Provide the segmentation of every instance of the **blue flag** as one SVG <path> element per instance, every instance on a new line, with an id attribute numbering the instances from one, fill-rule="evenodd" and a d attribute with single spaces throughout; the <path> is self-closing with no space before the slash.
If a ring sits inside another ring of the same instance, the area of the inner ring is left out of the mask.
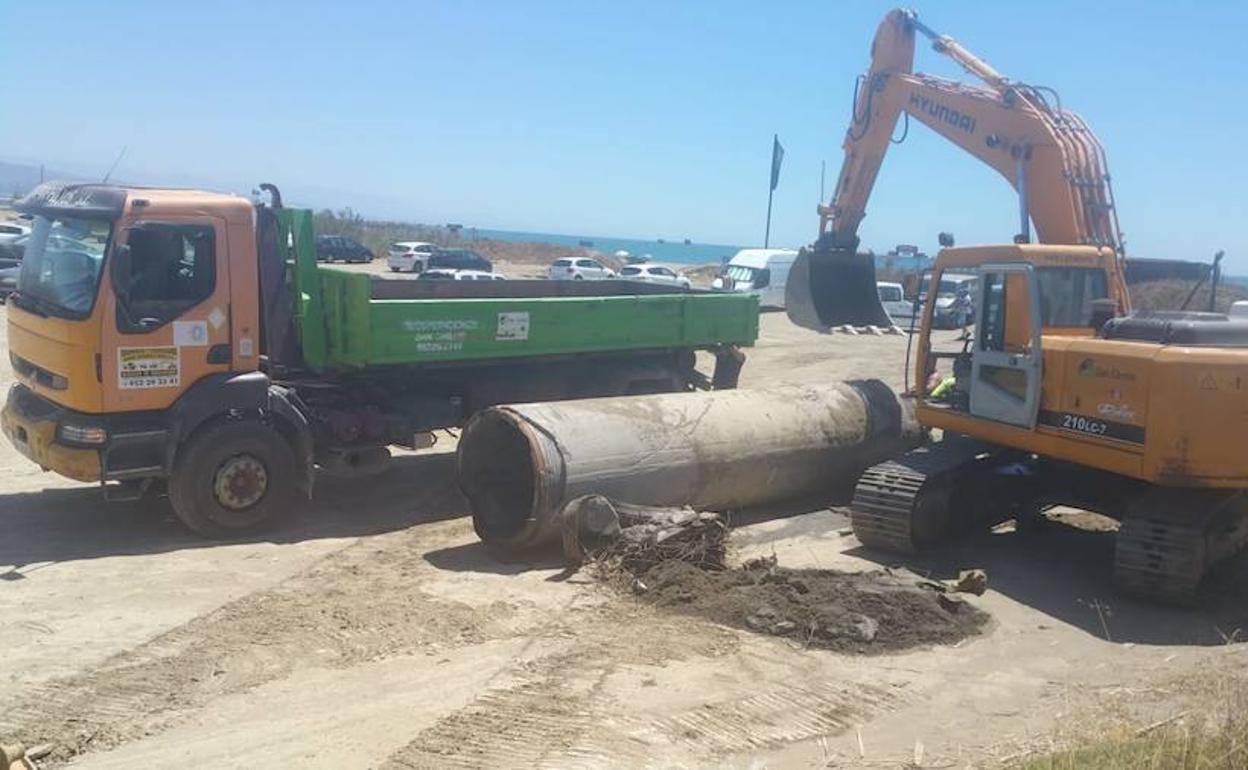
<path id="1" fill-rule="evenodd" d="M 778 184 L 779 176 L 784 154 L 784 150 L 778 139 L 778 135 L 773 135 L 773 151 L 771 169 L 771 176 L 770 189 L 774 191 Z"/>

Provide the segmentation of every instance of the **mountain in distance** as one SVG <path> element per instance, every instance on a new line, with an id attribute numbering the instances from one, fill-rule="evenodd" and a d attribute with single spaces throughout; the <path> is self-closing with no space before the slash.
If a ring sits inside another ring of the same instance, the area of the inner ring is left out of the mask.
<path id="1" fill-rule="evenodd" d="M 258 179 L 250 181 L 212 179 L 177 173 L 149 173 L 128 168 L 124 159 L 109 181 L 121 184 L 203 189 L 248 196 L 257 188 L 260 182 L 273 181 L 277 183 L 288 205 L 319 209 L 324 208 L 337 209 L 348 207 L 374 218 L 401 221 L 419 221 L 419 215 L 413 216 L 412 205 L 384 195 L 352 192 L 323 186 L 278 180 Z M 7 200 L 26 193 L 40 182 L 41 168 L 39 164 L 26 161 L 0 159 L 0 200 Z M 101 182 L 109 164 L 85 165 L 53 161 L 43 168 L 42 179 L 49 180 L 88 182 Z"/>
<path id="2" fill-rule="evenodd" d="M 7 162 L 0 159 L 0 199 L 22 196 L 41 181 L 41 169 L 38 165 Z M 43 180 L 59 179 L 75 181 L 85 178 L 80 175 L 71 174 L 56 170 L 44 168 L 42 172 Z"/>

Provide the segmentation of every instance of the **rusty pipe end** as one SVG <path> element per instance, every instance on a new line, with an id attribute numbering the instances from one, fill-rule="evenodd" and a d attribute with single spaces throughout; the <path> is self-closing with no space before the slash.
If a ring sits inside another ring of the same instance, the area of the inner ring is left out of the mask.
<path id="1" fill-rule="evenodd" d="M 523 550 L 544 544 L 558 532 L 557 507 L 562 500 L 565 475 L 563 459 L 553 438 L 518 413 L 505 407 L 495 407 L 478 412 L 463 429 L 457 451 L 457 471 L 460 490 L 468 500 L 472 511 L 474 530 L 485 543 L 511 551 Z"/>

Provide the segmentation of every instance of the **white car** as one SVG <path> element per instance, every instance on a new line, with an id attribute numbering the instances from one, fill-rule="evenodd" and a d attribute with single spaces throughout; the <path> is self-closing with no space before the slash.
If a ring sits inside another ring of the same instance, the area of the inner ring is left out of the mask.
<path id="1" fill-rule="evenodd" d="M 14 222 L 0 222 L 0 242 L 13 240 L 22 236 L 30 234 L 31 230 L 28 226 Z"/>
<path id="2" fill-rule="evenodd" d="M 620 272 L 620 279 L 677 286 L 686 289 L 691 289 L 691 281 L 686 277 L 678 274 L 669 268 L 661 265 L 650 265 L 628 265 L 623 267 Z"/>
<path id="3" fill-rule="evenodd" d="M 592 280 L 611 279 L 617 277 L 615 272 L 593 259 L 587 258 L 562 258 L 554 261 L 549 268 L 549 278 L 553 280 Z"/>
<path id="4" fill-rule="evenodd" d="M 420 276 L 420 280 L 445 280 L 468 281 L 488 281 L 507 280 L 506 275 L 499 273 L 465 269 L 448 269 L 438 268 L 426 270 Z"/>
<path id="5" fill-rule="evenodd" d="M 421 272 L 427 265 L 429 259 L 438 248 L 435 244 L 424 242 L 398 242 L 391 245 L 388 250 L 388 265 L 391 271 L 400 272 Z"/>
<path id="6" fill-rule="evenodd" d="M 881 304 L 895 324 L 904 327 L 910 326 L 914 314 L 914 303 L 904 297 L 903 287 L 900 283 L 890 282 L 877 282 L 877 290 Z"/>

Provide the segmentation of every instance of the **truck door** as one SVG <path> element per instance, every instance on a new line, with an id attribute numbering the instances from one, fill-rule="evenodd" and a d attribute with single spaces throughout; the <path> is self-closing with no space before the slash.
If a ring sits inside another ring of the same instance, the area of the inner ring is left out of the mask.
<path id="1" fill-rule="evenodd" d="M 210 217 L 179 217 L 135 222 L 122 230 L 109 272 L 110 297 L 103 322 L 100 370 L 106 410 L 164 409 L 195 382 L 209 373 L 229 371 L 231 361 L 228 245 L 224 221 Z"/>
<path id="2" fill-rule="evenodd" d="M 977 318 L 972 363 L 972 378 L 969 408 L 972 415 L 1033 429 L 1038 415 L 1042 366 L 1040 307 L 1038 288 L 1033 268 L 1026 264 L 984 265 L 979 272 L 976 309 Z"/>

